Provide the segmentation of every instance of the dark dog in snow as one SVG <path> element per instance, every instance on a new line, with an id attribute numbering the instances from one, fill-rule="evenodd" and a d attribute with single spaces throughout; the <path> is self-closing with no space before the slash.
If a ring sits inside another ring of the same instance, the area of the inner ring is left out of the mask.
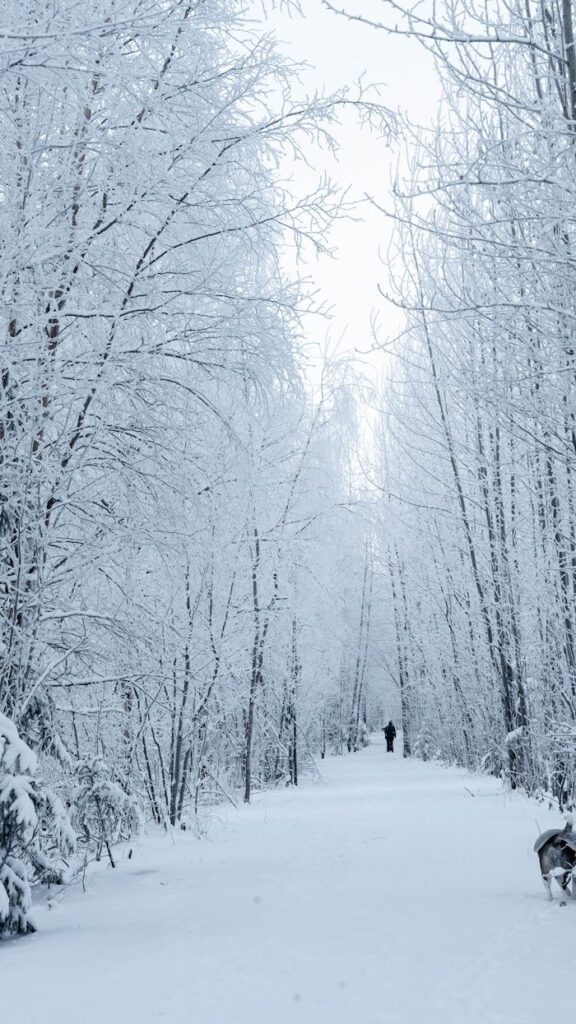
<path id="1" fill-rule="evenodd" d="M 551 888 L 552 877 L 556 879 L 566 897 L 570 895 L 569 885 L 572 878 L 572 898 L 576 898 L 576 879 L 573 874 L 576 864 L 576 836 L 572 819 L 568 818 L 566 824 L 563 829 L 552 829 L 542 833 L 536 841 L 534 848 L 538 855 L 542 877 L 549 899 L 553 899 Z"/>

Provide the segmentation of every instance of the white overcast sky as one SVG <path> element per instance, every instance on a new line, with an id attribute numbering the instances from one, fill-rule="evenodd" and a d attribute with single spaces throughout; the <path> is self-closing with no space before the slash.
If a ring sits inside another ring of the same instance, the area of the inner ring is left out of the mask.
<path id="1" fill-rule="evenodd" d="M 380 87 L 380 101 L 391 110 L 407 113 L 413 123 L 430 123 L 438 102 L 439 88 L 431 60 L 417 42 L 392 36 L 358 23 L 351 23 L 327 11 L 319 0 L 301 0 L 304 16 L 269 9 L 264 20 L 293 60 L 309 65 L 303 75 L 303 89 L 333 91 L 355 82 L 363 75 L 365 83 L 377 83 Z M 364 352 L 371 344 L 371 317 L 376 310 L 383 336 L 395 330 L 396 314 L 381 301 L 376 284 L 386 282 L 386 268 L 381 259 L 385 255 L 390 236 L 388 222 L 371 208 L 365 207 L 362 222 L 340 223 L 332 230 L 330 244 L 337 249 L 335 259 L 309 260 L 304 272 L 314 280 L 325 302 L 332 307 L 331 323 L 311 321 L 308 330 L 311 338 L 322 344 L 328 332 L 334 344 L 340 338 L 339 351 Z M 385 140 L 360 128 L 350 116 L 337 132 L 340 149 L 337 163 L 326 153 L 315 151 L 309 155 L 318 173 L 325 169 L 340 186 L 349 187 L 356 198 L 372 195 L 385 207 L 388 202 L 390 174 L 395 165 L 396 154 Z M 376 0 L 348 0 L 348 9 L 372 14 L 381 4 Z M 371 357 L 375 372 L 379 361 Z"/>

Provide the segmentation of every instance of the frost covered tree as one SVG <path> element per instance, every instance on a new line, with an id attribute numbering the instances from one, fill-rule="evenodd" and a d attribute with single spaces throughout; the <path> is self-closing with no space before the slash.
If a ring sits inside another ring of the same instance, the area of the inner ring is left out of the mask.
<path id="1" fill-rule="evenodd" d="M 78 784 L 72 795 L 74 810 L 74 823 L 79 834 L 83 838 L 89 849 L 95 852 L 96 860 L 100 859 L 103 846 L 105 847 L 111 866 L 115 867 L 112 849 L 114 845 L 140 831 L 142 824 L 142 815 L 136 799 L 125 792 L 113 778 L 110 768 L 101 757 L 82 759 L 77 768 L 77 776 Z"/>
<path id="2" fill-rule="evenodd" d="M 0 115 L 4 143 L 0 156 L 1 289 L 5 311 L 0 384 L 0 705 L 64 792 L 75 794 L 72 818 L 96 847 L 121 835 L 119 808 L 103 813 L 103 792 L 146 807 L 157 822 L 176 825 L 205 800 L 248 797 L 253 787 L 287 781 L 295 784 L 321 743 L 318 723 L 337 702 L 352 750 L 367 718 L 366 617 L 361 615 L 367 529 L 346 529 L 353 516 L 340 448 L 344 420 L 335 402 L 313 401 L 305 385 L 300 311 L 310 302 L 286 275 L 285 247 L 321 247 L 339 200 L 324 181 L 309 195 L 293 195 L 282 174 L 306 138 L 326 135 L 337 105 L 323 98 L 300 102 L 293 67 L 230 0 L 97 1 L 88 9 L 72 0 L 9 2 L 4 9 Z M 77 764 L 86 778 L 77 786 Z"/>
<path id="3" fill-rule="evenodd" d="M 413 748 L 476 767 L 483 766 L 534 792 L 547 793 L 563 805 L 575 801 L 576 720 L 573 604 L 575 591 L 574 414 L 574 231 L 573 200 L 575 75 L 573 4 L 463 3 L 430 7 L 384 2 L 380 29 L 414 34 L 433 52 L 443 83 L 443 101 L 433 129 L 411 134 L 400 173 L 394 212 L 396 221 L 395 282 L 388 296 L 405 311 L 406 327 L 397 345 L 382 427 L 381 461 L 382 535 L 390 569 L 391 618 L 388 641 L 389 660 L 400 681 L 404 722 Z"/>
<path id="4" fill-rule="evenodd" d="M 241 787 L 246 800 L 255 786 L 297 780 L 299 769 L 311 765 L 311 755 L 321 744 L 319 724 L 337 700 L 342 722 L 349 724 L 348 696 L 336 697 L 354 674 L 358 641 L 365 659 L 365 634 L 358 640 L 365 532 L 361 524 L 352 532 L 353 512 L 347 509 L 336 452 L 340 443 L 331 402 L 314 409 L 304 394 L 290 390 L 270 408 L 257 408 L 257 393 L 249 388 L 251 416 L 247 416 L 245 401 L 239 402 L 233 437 L 223 433 L 214 438 L 220 452 L 217 475 L 204 488 L 187 541 L 184 526 L 169 577 L 178 580 L 178 565 L 185 566 L 179 591 L 165 593 L 166 605 L 160 607 L 158 590 L 154 591 L 153 649 L 157 660 L 151 678 L 158 680 L 158 688 L 136 695 L 134 709 L 149 728 L 135 727 L 136 755 L 158 820 L 180 821 L 185 805 L 222 797 L 223 788 L 230 793 Z M 354 714 L 363 720 L 365 691 Z M 178 637 L 182 637 L 179 655 L 170 662 Z"/>
<path id="5" fill-rule="evenodd" d="M 37 778 L 38 758 L 19 736 L 15 725 L 0 713 L 0 932 L 26 934 L 35 931 L 31 913 L 31 884 L 35 881 L 61 884 L 68 875 L 66 860 L 75 850 L 75 835 L 61 800 Z"/>
<path id="6" fill-rule="evenodd" d="M 93 606 L 90 589 L 79 599 L 77 579 L 109 580 L 108 607 L 118 600 L 113 568 L 118 548 L 132 541 L 137 526 L 125 508 L 142 500 L 154 479 L 163 488 L 169 477 L 167 447 L 182 428 L 182 416 L 219 410 L 214 378 L 233 379 L 239 364 L 248 358 L 251 374 L 286 357 L 288 339 L 268 329 L 275 303 L 290 303 L 267 258 L 276 235 L 290 223 L 313 234 L 319 200 L 293 200 L 274 187 L 266 164 L 280 138 L 288 146 L 292 133 L 313 123 L 310 111 L 285 107 L 280 117 L 266 107 L 264 96 L 280 89 L 284 71 L 267 40 L 242 39 L 235 54 L 222 43 L 225 25 L 241 24 L 228 3 L 186 4 L 178 2 L 116 7 L 114 0 L 101 0 L 87 17 L 78 5 L 63 0 L 48 11 L 38 2 L 11 5 L 12 44 L 3 69 L 3 292 L 6 311 L 3 392 L 3 531 L 5 608 L 3 706 L 21 722 L 35 714 L 48 715 L 49 684 L 84 660 L 84 646 L 103 637 L 114 615 Z"/>

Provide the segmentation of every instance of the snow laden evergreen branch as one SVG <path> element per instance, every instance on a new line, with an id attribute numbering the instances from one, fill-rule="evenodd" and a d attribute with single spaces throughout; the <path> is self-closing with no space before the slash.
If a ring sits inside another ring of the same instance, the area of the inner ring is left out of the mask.
<path id="1" fill-rule="evenodd" d="M 75 836 L 68 816 L 60 799 L 36 777 L 38 765 L 36 755 L 21 739 L 15 726 L 6 716 L 0 714 L 0 932 L 27 934 L 35 930 L 31 912 L 31 885 L 33 881 L 61 884 L 69 875 L 65 858 L 71 855 L 75 848 Z"/>

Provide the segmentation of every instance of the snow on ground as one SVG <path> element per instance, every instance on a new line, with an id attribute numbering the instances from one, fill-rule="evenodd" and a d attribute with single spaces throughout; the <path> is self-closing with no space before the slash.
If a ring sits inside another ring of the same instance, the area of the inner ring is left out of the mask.
<path id="1" fill-rule="evenodd" d="M 322 782 L 260 795 L 250 808 L 218 810 L 203 841 L 181 833 L 173 844 L 164 835 L 143 839 L 132 860 L 92 875 L 85 894 L 76 886 L 51 910 L 39 909 L 37 935 L 0 944 L 0 1018 L 3 1024 L 308 1024 L 539 1024 L 557 1013 L 572 1012 L 576 904 L 547 903 L 531 845 L 539 831 L 561 822 L 559 817 L 520 795 L 505 793 L 498 781 L 387 754 L 378 736 L 371 747 L 355 755 L 321 761 Z"/>

